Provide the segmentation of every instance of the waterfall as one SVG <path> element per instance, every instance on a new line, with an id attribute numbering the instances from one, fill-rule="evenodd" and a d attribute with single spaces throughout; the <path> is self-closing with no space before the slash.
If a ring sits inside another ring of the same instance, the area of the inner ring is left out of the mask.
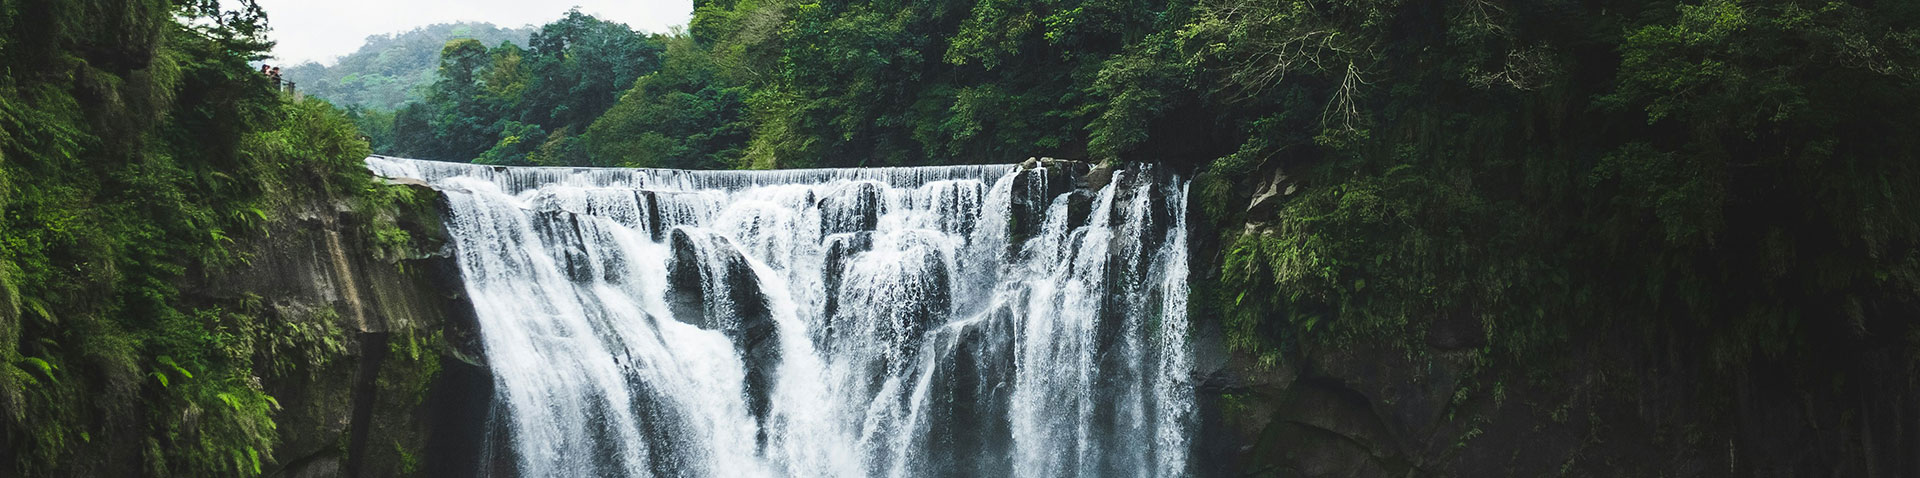
<path id="1" fill-rule="evenodd" d="M 447 224 L 477 316 L 517 477 L 858 477 L 1167 477 L 1191 475 L 1187 456 L 1195 419 L 1187 316 L 1186 180 L 1148 164 L 1121 171 L 1099 189 L 1072 187 L 1074 179 L 1044 168 L 977 166 L 709 172 L 636 169 L 501 167 L 374 157 L 367 164 L 379 176 L 425 180 L 448 197 Z"/>

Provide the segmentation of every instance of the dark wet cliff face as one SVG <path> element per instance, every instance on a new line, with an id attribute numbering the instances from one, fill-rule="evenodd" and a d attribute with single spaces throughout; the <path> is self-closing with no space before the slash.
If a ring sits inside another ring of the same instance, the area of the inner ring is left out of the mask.
<path id="1" fill-rule="evenodd" d="M 464 295 L 441 222 L 441 196 L 426 187 L 396 185 L 406 191 L 391 205 L 371 206 L 365 201 L 344 202 L 327 197 L 301 197 L 282 205 L 267 233 L 236 246 L 252 260 L 244 266 L 183 289 L 188 296 L 213 304 L 242 304 L 257 310 L 265 322 L 299 331 L 296 343 L 275 344 L 276 367 L 262 377 L 264 388 L 282 407 L 274 419 L 282 442 L 274 452 L 278 465 L 265 468 L 265 476 L 298 477 L 472 476 L 483 461 L 492 383 L 476 343 L 471 305 Z"/>
<path id="2" fill-rule="evenodd" d="M 1731 361 L 1711 354 L 1729 332 L 1691 328 L 1706 318 L 1653 327 L 1636 317 L 1611 319 L 1621 326 L 1581 328 L 1562 338 L 1552 352 L 1526 361 L 1488 351 L 1516 348 L 1510 336 L 1485 324 L 1545 319 L 1475 316 L 1468 313 L 1431 313 L 1409 317 L 1414 333 L 1348 341 L 1329 337 L 1332 321 L 1366 319 L 1328 315 L 1326 310 L 1272 311 L 1255 331 L 1273 342 L 1260 349 L 1231 348 L 1226 306 L 1242 290 L 1219 289 L 1222 264 L 1241 238 L 1307 233 L 1273 227 L 1280 209 L 1314 186 L 1271 170 L 1265 177 L 1244 181 L 1259 186 L 1232 198 L 1233 224 L 1195 221 L 1194 298 L 1195 386 L 1200 413 L 1194 456 L 1204 476 L 1316 477 L 1509 476 L 1920 476 L 1920 342 L 1912 332 L 1920 307 L 1904 297 L 1913 291 L 1860 290 L 1853 313 L 1837 318 L 1807 311 L 1800 321 L 1824 321 L 1803 334 L 1774 329 L 1742 340 L 1785 340 L 1813 353 Z M 1573 286 L 1600 289 L 1600 277 L 1571 277 Z M 1739 298 L 1714 298 L 1737 305 Z"/>

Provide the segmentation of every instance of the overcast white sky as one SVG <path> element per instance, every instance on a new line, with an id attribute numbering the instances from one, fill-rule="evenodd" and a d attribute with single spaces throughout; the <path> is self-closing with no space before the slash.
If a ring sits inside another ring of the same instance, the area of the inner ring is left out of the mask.
<path id="1" fill-rule="evenodd" d="M 331 64 L 337 57 L 353 52 L 371 35 L 401 32 L 425 25 L 463 21 L 489 22 L 504 27 L 544 24 L 560 18 L 570 7 L 579 6 L 583 12 L 608 20 L 624 23 L 642 32 L 666 32 L 669 26 L 684 25 L 690 18 L 692 0 L 256 0 L 268 15 L 272 38 L 278 42 L 274 50 L 275 63 L 291 65 L 311 60 Z"/>

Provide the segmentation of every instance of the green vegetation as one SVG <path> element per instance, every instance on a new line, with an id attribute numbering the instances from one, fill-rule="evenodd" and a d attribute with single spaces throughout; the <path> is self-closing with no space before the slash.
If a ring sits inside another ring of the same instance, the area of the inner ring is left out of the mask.
<path id="1" fill-rule="evenodd" d="M 646 75 L 586 131 L 587 156 L 544 153 L 552 126 L 500 128 L 493 152 L 446 158 L 553 164 L 755 168 L 1003 162 L 1031 156 L 1164 161 L 1197 173 L 1198 206 L 1223 245 L 1218 278 L 1202 277 L 1202 313 L 1223 316 L 1231 344 L 1273 366 L 1290 354 L 1385 347 L 1411 364 L 1466 353 L 1472 382 L 1541 391 L 1572 383 L 1595 400 L 1634 403 L 1638 378 L 1688 377 L 1683 398 L 1658 403 L 1688 418 L 1676 442 L 1696 447 L 1733 434 L 1732 404 L 1754 376 L 1781 377 L 1779 387 L 1807 391 L 1810 402 L 1851 410 L 1902 392 L 1875 392 L 1876 377 L 1919 367 L 1920 231 L 1920 139 L 1901 130 L 1920 116 L 1920 3 L 1825 0 L 1542 1 L 1262 0 L 897 2 L 889 0 L 702 0 L 688 29 L 665 38 L 664 68 Z M 1261 190 L 1287 191 L 1267 208 L 1248 209 L 1246 199 Z M 458 93 L 463 79 L 443 76 L 439 92 Z M 1565 415 L 1566 397 L 1536 401 Z M 1834 412 L 1840 422 L 1866 420 L 1851 412 Z M 396 120 L 397 135 L 422 124 Z"/>
<path id="2" fill-rule="evenodd" d="M 406 423 L 408 417 L 419 413 L 426 404 L 431 384 L 441 371 L 439 354 L 447 345 L 439 332 L 428 335 L 397 335 L 388 339 L 388 353 L 376 378 L 376 383 L 383 401 L 374 407 L 373 425 L 376 429 L 384 427 L 401 428 L 390 424 Z M 417 476 L 423 466 L 421 452 L 425 450 L 427 437 L 403 432 L 385 434 L 392 436 L 389 445 L 369 448 L 368 453 L 376 455 L 390 455 L 390 460 L 399 476 Z"/>
<path id="3" fill-rule="evenodd" d="M 1910 321 L 1896 318 L 1920 287 L 1913 136 L 1900 131 L 1920 109 L 1920 5 L 1822 0 L 1705 0 L 1614 3 L 1390 0 L 1026 1 L 902 3 L 885 0 L 701 0 L 688 30 L 651 40 L 635 86 L 586 128 L 588 114 L 562 121 L 513 100 L 556 88 L 524 83 L 519 49 L 450 42 L 430 104 L 401 112 L 391 128 L 399 138 L 431 132 L 450 147 L 430 157 L 498 163 L 754 168 L 1000 162 L 1037 155 L 1172 162 L 1199 173 L 1199 206 L 1226 237 L 1214 309 L 1227 318 L 1232 344 L 1272 359 L 1288 344 L 1392 343 L 1409 356 L 1420 355 L 1436 319 L 1469 324 L 1482 359 L 1549 367 L 1580 331 L 1606 330 L 1644 344 L 1675 338 L 1704 344 L 1711 370 L 1803 357 L 1865 332 L 1914 346 Z M 1249 212 L 1239 202 L 1272 184 L 1295 190 L 1271 209 Z"/>
<path id="4" fill-rule="evenodd" d="M 357 51 L 339 58 L 331 65 L 310 62 L 283 67 L 283 77 L 296 83 L 300 91 L 353 110 L 392 112 L 407 103 L 424 101 L 427 87 L 435 80 L 442 47 L 449 41 L 457 39 L 472 39 L 486 45 L 496 45 L 509 42 L 524 47 L 533 31 L 532 27 L 502 28 L 486 23 L 463 22 L 425 26 L 403 33 L 370 36 Z"/>
<path id="5" fill-rule="evenodd" d="M 662 38 L 640 34 L 621 24 L 603 21 L 575 10 L 562 19 L 534 31 L 525 48 L 506 42 L 490 47 L 473 38 L 448 41 L 439 54 L 438 75 L 423 102 L 410 103 L 393 113 L 390 145 L 375 141 L 377 150 L 403 156 L 500 164 L 586 164 L 587 146 L 582 137 L 592 122 L 609 109 L 639 76 L 659 70 Z M 377 133 L 389 127 L 375 124 L 367 130 Z"/>
<path id="6" fill-rule="evenodd" d="M 1202 167 L 1201 200 L 1226 232 L 1220 302 L 1231 343 L 1266 359 L 1336 350 L 1398 351 L 1410 363 L 1432 363 L 1440 353 L 1468 353 L 1467 386 L 1502 383 L 1543 399 L 1530 406 L 1565 417 L 1567 403 L 1638 403 L 1643 413 L 1672 417 L 1654 437 L 1661 445 L 1735 463 L 1727 443 L 1765 443 L 1777 452 L 1814 442 L 1746 436 L 1760 422 L 1795 428 L 1803 423 L 1750 415 L 1757 403 L 1792 402 L 1805 409 L 1806 419 L 1856 424 L 1896 418 L 1869 413 L 1913 389 L 1883 382 L 1920 364 L 1915 299 L 1920 299 L 1920 196 L 1914 136 L 1901 131 L 1920 109 L 1920 7 L 1882 2 L 1709 0 L 1586 7 L 1572 2 L 1457 2 L 1440 11 L 1412 2 L 1342 2 L 1330 9 L 1289 2 L 1238 2 L 1229 10 L 1205 8 L 1182 34 L 1221 97 L 1202 100 L 1215 112 L 1234 112 L 1246 137 L 1227 155 Z M 1244 212 L 1235 202 L 1283 171 L 1282 184 L 1299 187 L 1270 213 Z M 1461 442 L 1478 435 L 1491 411 L 1447 417 L 1468 425 Z M 1589 419 L 1591 430 L 1633 426 L 1630 415 Z M 1756 446 L 1740 452 L 1742 463 L 1782 462 Z M 1784 392 L 1780 397 L 1753 392 L 1756 382 Z M 1465 335 L 1440 346 L 1434 336 Z"/>
<path id="7" fill-rule="evenodd" d="M 1423 317 L 1465 316 L 1483 325 L 1493 355 L 1533 364 L 1568 346 L 1574 331 L 1608 330 L 1654 340 L 1677 337 L 1704 342 L 1714 368 L 1743 366 L 1758 360 L 1799 360 L 1832 345 L 1816 342 L 1848 328 L 1903 337 L 1913 324 L 1885 306 L 1912 299 L 1920 191 L 1912 187 L 1914 140 L 1897 130 L 1920 104 L 1913 67 L 1920 66 L 1920 9 L 1904 6 L 1861 7 L 1842 2 L 1708 2 L 1586 12 L 1477 3 L 1428 18 L 1387 1 L 1333 17 L 1302 17 L 1291 24 L 1258 26 L 1296 31 L 1397 26 L 1344 39 L 1355 44 L 1322 50 L 1302 66 L 1229 64 L 1228 79 L 1290 73 L 1306 86 L 1266 85 L 1275 95 L 1320 98 L 1321 115 L 1290 119 L 1286 110 L 1261 118 L 1320 133 L 1283 142 L 1251 139 L 1208 176 L 1217 181 L 1256 174 L 1249 152 L 1306 186 L 1268 222 L 1273 233 L 1235 238 L 1224 275 L 1229 289 L 1279 291 L 1258 302 L 1230 304 L 1228 311 L 1293 321 L 1314 338 L 1344 342 L 1389 338 L 1413 348 L 1425 334 Z M 1239 59 L 1258 56 L 1242 47 L 1272 48 L 1230 40 L 1212 45 Z M 1432 45 L 1401 39 L 1409 29 L 1431 28 Z M 1286 16 L 1254 13 L 1263 22 Z"/>
<path id="8" fill-rule="evenodd" d="M 1001 162 L 1033 156 L 1166 162 L 1193 174 L 1205 243 L 1223 246 L 1196 281 L 1196 315 L 1221 318 L 1230 346 L 1271 368 L 1327 351 L 1389 352 L 1379 360 L 1465 372 L 1438 400 L 1462 454 L 1512 428 L 1482 405 L 1525 404 L 1553 424 L 1587 424 L 1581 447 L 1601 441 L 1606 420 L 1646 420 L 1618 441 L 1648 442 L 1734 469 L 1734 437 L 1751 444 L 1779 409 L 1794 421 L 1770 451 L 1867 440 L 1833 434 L 1899 418 L 1916 387 L 1904 378 L 1920 367 L 1920 138 L 1902 130 L 1920 117 L 1920 3 L 1823 0 L 1540 1 L 1262 0 L 896 2 L 891 0 L 701 0 L 686 31 L 653 36 L 574 12 L 517 43 L 426 31 L 386 38 L 303 88 L 362 106 L 344 114 L 319 101 L 287 101 L 246 65 L 264 50 L 259 10 L 207 0 L 23 0 L 0 5 L 0 439 L 18 476 L 117 475 L 105 450 L 142 450 L 140 474 L 252 476 L 274 461 L 276 403 L 257 380 L 341 348 L 339 331 L 262 323 L 259 303 L 185 300 L 182 285 L 248 262 L 232 245 L 261 229 L 292 197 L 335 193 L 375 205 L 419 207 L 403 189 L 375 187 L 358 164 L 370 148 L 398 155 L 504 164 L 751 168 Z M 372 218 L 369 242 L 389 256 L 411 239 L 390 216 Z M 416 397 L 434 372 L 411 366 L 381 380 Z M 389 350 L 403 365 L 442 339 L 408 336 Z M 1860 435 L 1898 448 L 1905 432 L 1873 429 Z M 1567 470 L 1625 465 L 1566 457 Z M 1254 395 L 1233 395 L 1232 409 L 1253 410 Z"/>
<path id="9" fill-rule="evenodd" d="M 275 459 L 277 400 L 262 389 L 262 377 L 281 376 L 343 348 L 338 329 L 263 321 L 259 296 L 229 302 L 187 297 L 184 287 L 247 264 L 251 258 L 236 251 L 236 241 L 258 236 L 283 206 L 300 196 L 354 197 L 375 187 L 361 163 L 368 151 L 348 117 L 320 100 L 292 101 L 281 95 L 247 63 L 264 53 L 263 14 L 250 2 L 174 1 L 29 0 L 0 4 L 0 126 L 0 239 L 0 373 L 0 444 L 7 457 L 0 474 L 15 476 L 254 476 Z"/>
<path id="10" fill-rule="evenodd" d="M 686 169 L 724 169 L 732 166 L 742 153 L 752 125 L 744 119 L 746 88 L 731 85 L 722 77 L 713 57 L 700 50 L 700 46 L 686 36 L 667 37 L 662 69 L 657 72 L 641 77 L 608 112 L 593 122 L 587 132 L 589 158 L 608 158 L 595 164 L 640 165 Z"/>

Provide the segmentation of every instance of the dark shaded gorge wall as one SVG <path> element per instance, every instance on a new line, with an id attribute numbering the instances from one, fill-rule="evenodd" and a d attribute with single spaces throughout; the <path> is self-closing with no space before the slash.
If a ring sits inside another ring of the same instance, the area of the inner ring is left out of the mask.
<path id="1" fill-rule="evenodd" d="M 1230 197 L 1235 219 L 1193 223 L 1194 383 L 1201 412 L 1193 459 L 1199 476 L 1300 477 L 1591 476 L 1920 476 L 1920 346 L 1915 345 L 1914 319 L 1920 311 L 1908 290 L 1860 292 L 1852 316 L 1834 317 L 1812 309 L 1800 311 L 1805 326 L 1787 334 L 1806 354 L 1756 358 L 1728 365 L 1715 363 L 1711 338 L 1727 331 L 1694 329 L 1690 323 L 1668 323 L 1652 329 L 1620 319 L 1617 326 L 1575 328 L 1554 351 L 1527 362 L 1488 355 L 1490 347 L 1512 346 L 1471 314 L 1435 312 L 1411 315 L 1405 335 L 1372 341 L 1334 340 L 1326 321 L 1359 319 L 1323 315 L 1317 327 L 1301 318 L 1322 310 L 1275 311 L 1256 330 L 1278 344 L 1254 349 L 1232 347 L 1225 308 L 1237 294 L 1261 294 L 1220 284 L 1235 241 L 1305 234 L 1276 226 L 1288 205 L 1318 186 L 1269 167 Z"/>
<path id="2" fill-rule="evenodd" d="M 254 257 L 250 264 L 182 289 L 188 296 L 214 304 L 243 304 L 256 310 L 262 320 L 306 330 L 304 343 L 282 344 L 271 353 L 292 354 L 292 365 L 261 377 L 265 389 L 282 407 L 275 417 L 280 439 L 274 454 L 277 464 L 264 470 L 267 477 L 475 476 L 474 468 L 480 464 L 493 385 L 479 350 L 472 312 L 441 225 L 441 195 L 422 185 L 393 185 L 406 191 L 390 206 L 367 206 L 368 202 L 330 197 L 296 197 L 275 214 L 267 232 L 237 246 Z"/>

